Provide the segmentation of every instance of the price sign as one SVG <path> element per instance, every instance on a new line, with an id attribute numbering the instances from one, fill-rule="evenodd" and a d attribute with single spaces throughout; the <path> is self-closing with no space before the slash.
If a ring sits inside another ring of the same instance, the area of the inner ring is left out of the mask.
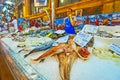
<path id="1" fill-rule="evenodd" d="M 66 32 L 63 30 L 58 30 L 54 32 L 57 34 L 64 34 Z"/>
<path id="2" fill-rule="evenodd" d="M 73 39 L 75 43 L 76 43 L 82 47 L 86 46 L 88 42 L 92 39 L 92 36 L 90 34 L 82 33 L 84 32 L 79 32 L 75 37 L 74 39 Z"/>
<path id="3" fill-rule="evenodd" d="M 62 37 L 55 41 L 55 42 L 62 43 L 66 43 L 68 41 L 69 37 L 69 35 Z"/>
<path id="4" fill-rule="evenodd" d="M 85 25 L 84 28 L 85 26 L 85 30 L 83 31 L 90 33 L 97 33 L 98 29 L 98 27 L 94 25 Z"/>
<path id="5" fill-rule="evenodd" d="M 113 51 L 117 54 L 120 55 L 120 46 L 119 46 L 115 44 L 111 44 L 109 47 L 109 49 Z"/>

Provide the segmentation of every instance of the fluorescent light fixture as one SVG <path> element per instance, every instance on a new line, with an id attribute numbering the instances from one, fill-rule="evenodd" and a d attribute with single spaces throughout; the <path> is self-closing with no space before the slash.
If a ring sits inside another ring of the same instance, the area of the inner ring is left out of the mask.
<path id="1" fill-rule="evenodd" d="M 14 4 L 16 4 L 10 1 L 5 1 L 5 3 L 10 5 Z"/>
<path id="2" fill-rule="evenodd" d="M 65 2 L 63 1 L 65 0 L 61 0 L 61 3 Z"/>

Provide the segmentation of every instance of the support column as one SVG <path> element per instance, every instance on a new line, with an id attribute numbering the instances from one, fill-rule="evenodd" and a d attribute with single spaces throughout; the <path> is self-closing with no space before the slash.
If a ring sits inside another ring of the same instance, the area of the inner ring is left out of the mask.
<path id="1" fill-rule="evenodd" d="M 30 14 L 30 0 L 23 0 L 23 10 L 24 16 L 25 18 L 29 16 Z"/>
<path id="2" fill-rule="evenodd" d="M 23 5 L 23 17 L 26 18 L 27 16 L 26 7 L 24 3 Z"/>
<path id="3" fill-rule="evenodd" d="M 17 10 L 15 6 L 14 15 L 15 16 L 17 17 Z"/>
<path id="4" fill-rule="evenodd" d="M 15 7 L 14 13 L 14 17 L 15 15 L 18 19 L 18 7 Z"/>
<path id="5" fill-rule="evenodd" d="M 52 12 L 51 10 L 52 14 L 51 18 L 52 22 L 52 29 L 55 29 L 54 26 L 55 14 L 55 0 L 51 0 L 51 8 Z"/>
<path id="6" fill-rule="evenodd" d="M 114 12 L 120 12 L 120 1 L 118 0 L 114 0 Z"/>

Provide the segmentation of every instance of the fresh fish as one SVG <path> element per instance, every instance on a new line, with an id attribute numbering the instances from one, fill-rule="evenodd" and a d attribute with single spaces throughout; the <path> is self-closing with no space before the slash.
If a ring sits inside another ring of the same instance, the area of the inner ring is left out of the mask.
<path id="1" fill-rule="evenodd" d="M 74 36 L 70 36 L 67 44 L 63 43 L 64 44 L 59 44 L 59 45 L 52 48 L 37 58 L 32 60 L 35 61 L 42 60 L 49 56 L 52 56 L 57 55 L 57 56 L 59 63 L 59 69 L 61 80 L 70 80 L 70 74 L 72 66 L 76 59 L 79 57 L 84 60 L 85 59 L 89 56 L 90 53 L 87 51 L 87 49 L 81 47 L 76 45 L 73 40 Z"/>
<path id="2" fill-rule="evenodd" d="M 62 54 L 64 53 L 56 55 L 58 56 L 59 64 L 59 70 L 61 78 L 61 80 L 70 80 L 70 74 L 72 66 L 77 57 L 77 56 L 73 49 L 72 50 L 70 46 L 69 49 L 71 51 L 67 51 L 70 53 L 66 53 Z"/>
<path id="3" fill-rule="evenodd" d="M 68 45 L 65 44 L 59 44 L 59 45 L 52 48 L 46 52 L 42 55 L 35 59 L 32 60 L 35 61 L 41 60 L 49 56 L 52 56 L 60 53 L 64 53 L 65 51 L 64 47 Z"/>
<path id="4" fill-rule="evenodd" d="M 26 57 L 30 55 L 31 53 L 40 51 L 45 50 L 46 50 L 52 47 L 53 42 L 54 43 L 53 39 L 52 41 L 50 41 L 46 43 L 39 45 L 33 45 L 31 46 L 36 48 L 34 49 L 27 54 L 24 55 L 24 57 Z"/>
<path id="5" fill-rule="evenodd" d="M 45 30 L 40 32 L 39 34 L 42 36 L 48 35 L 47 34 L 52 32 L 53 34 L 53 30 L 51 29 L 49 30 Z"/>

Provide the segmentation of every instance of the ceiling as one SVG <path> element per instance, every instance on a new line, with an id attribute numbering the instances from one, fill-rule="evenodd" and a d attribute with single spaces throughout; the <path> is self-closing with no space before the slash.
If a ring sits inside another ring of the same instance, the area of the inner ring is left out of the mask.
<path id="1" fill-rule="evenodd" d="M 3 3 L 7 0 L 0 0 L 0 3 Z"/>

